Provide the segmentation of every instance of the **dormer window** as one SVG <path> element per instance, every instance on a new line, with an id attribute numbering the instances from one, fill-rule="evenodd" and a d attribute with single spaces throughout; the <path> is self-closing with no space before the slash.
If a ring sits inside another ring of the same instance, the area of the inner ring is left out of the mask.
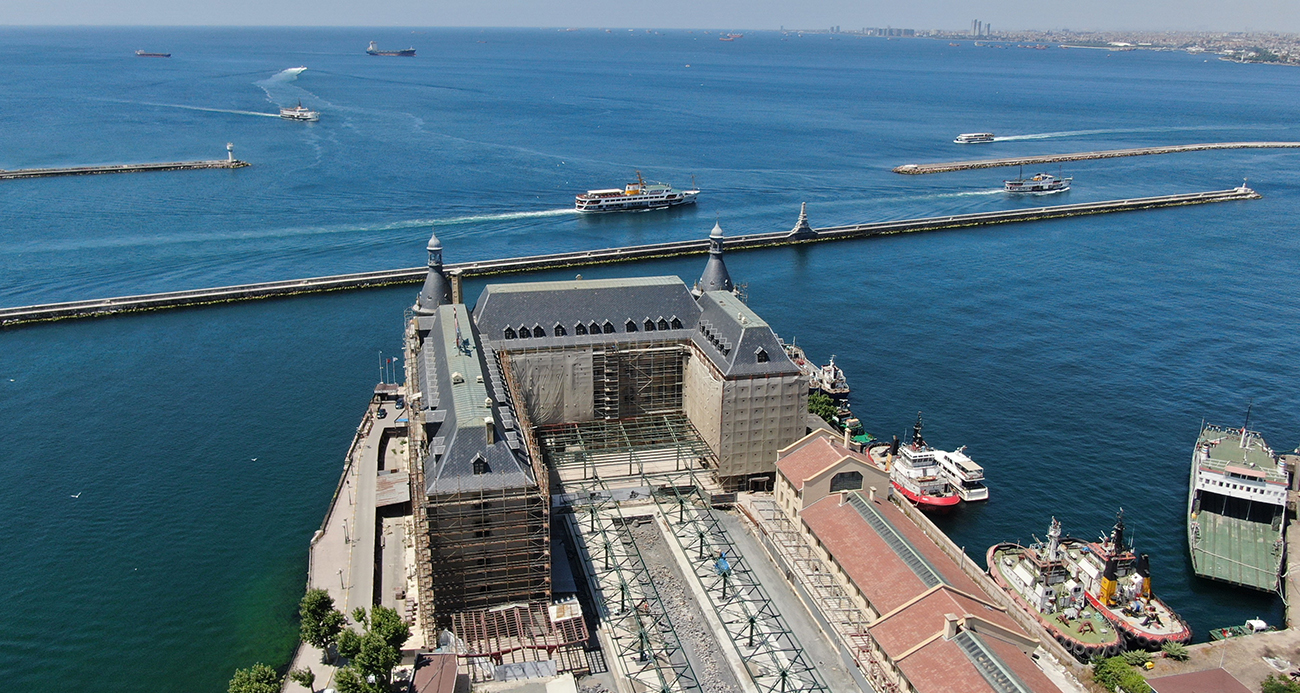
<path id="1" fill-rule="evenodd" d="M 561 337 L 566 336 L 567 332 L 563 325 L 557 323 L 553 328 L 553 332 L 554 336 Z"/>
<path id="2" fill-rule="evenodd" d="M 532 336 L 531 331 L 526 327 L 521 326 L 519 330 L 519 338 L 531 338 Z"/>
<path id="3" fill-rule="evenodd" d="M 486 459 L 481 455 L 477 455 L 473 461 L 473 474 L 478 475 L 486 474 L 490 472 L 490 468 Z"/>
<path id="4" fill-rule="evenodd" d="M 761 363 L 766 363 L 770 361 L 770 358 L 766 350 L 760 347 L 755 351 L 756 362 Z"/>
<path id="5" fill-rule="evenodd" d="M 644 327 L 645 331 L 655 331 L 655 325 L 654 321 L 647 317 L 644 321 Z"/>
<path id="6" fill-rule="evenodd" d="M 638 330 L 636 322 L 630 319 L 625 323 L 625 331 L 630 333 L 633 332 L 637 332 Z"/>
<path id="7" fill-rule="evenodd" d="M 504 330 L 504 338 L 509 340 L 516 339 L 517 335 L 514 329 L 510 327 L 506 327 Z"/>
<path id="8" fill-rule="evenodd" d="M 535 324 L 532 329 L 532 333 L 535 338 L 545 337 L 546 335 L 545 331 L 539 324 Z"/>
<path id="9" fill-rule="evenodd" d="M 602 328 L 603 333 L 608 334 L 612 334 L 616 331 L 611 321 L 606 320 Z"/>
<path id="10" fill-rule="evenodd" d="M 669 329 L 669 325 L 667 321 L 662 317 L 660 317 L 657 322 L 657 329 L 661 330 L 665 330 Z"/>
<path id="11" fill-rule="evenodd" d="M 587 327 L 581 323 L 576 323 L 574 330 L 576 335 L 586 335 L 588 332 Z"/>
<path id="12" fill-rule="evenodd" d="M 589 326 L 589 330 L 591 334 L 601 334 L 602 330 L 600 325 L 596 322 L 593 321 Z M 611 330 L 612 332 L 612 325 Z"/>
<path id="13" fill-rule="evenodd" d="M 680 320 L 674 315 L 671 319 L 671 329 L 683 329 L 683 326 Z"/>

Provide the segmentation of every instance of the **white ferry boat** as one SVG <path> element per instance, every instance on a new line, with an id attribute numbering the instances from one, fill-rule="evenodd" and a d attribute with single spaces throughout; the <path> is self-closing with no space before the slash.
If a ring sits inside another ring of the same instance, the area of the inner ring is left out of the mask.
<path id="1" fill-rule="evenodd" d="M 592 190 L 575 197 L 575 208 L 578 212 L 589 213 L 645 211 L 695 203 L 700 191 L 695 189 L 679 191 L 666 184 L 655 182 L 646 183 L 638 170 L 636 183 L 627 185 L 623 188 Z"/>
<path id="2" fill-rule="evenodd" d="M 1004 181 L 1004 188 L 1007 193 L 1031 193 L 1042 194 L 1066 191 L 1070 188 L 1072 178 L 1062 178 L 1046 173 L 1039 173 L 1029 178 L 1018 177 L 1020 178 Z"/>
<path id="3" fill-rule="evenodd" d="M 935 457 L 942 474 L 952 486 L 962 501 L 969 502 L 988 500 L 989 495 L 988 487 L 984 484 L 984 469 L 965 454 L 966 445 L 954 451 L 935 451 Z"/>
<path id="4" fill-rule="evenodd" d="M 986 143 L 995 141 L 994 134 L 985 132 L 986 133 L 968 133 L 960 134 L 954 139 L 954 143 L 962 144 L 979 143 Z"/>
<path id="5" fill-rule="evenodd" d="M 314 122 L 319 120 L 319 112 L 308 109 L 302 105 L 300 100 L 298 104 L 295 108 L 281 108 L 279 114 L 282 119 L 309 122 Z"/>
<path id="6" fill-rule="evenodd" d="M 936 451 L 925 442 L 921 435 L 922 420 L 919 413 L 913 432 L 912 439 L 898 448 L 889 465 L 891 485 L 907 499 L 922 509 L 948 508 L 961 502 L 961 498 L 943 475 L 936 456 Z"/>
<path id="7" fill-rule="evenodd" d="M 835 356 L 832 355 L 828 364 L 816 369 L 812 385 L 834 399 L 846 399 L 851 392 L 842 369 L 835 365 Z"/>

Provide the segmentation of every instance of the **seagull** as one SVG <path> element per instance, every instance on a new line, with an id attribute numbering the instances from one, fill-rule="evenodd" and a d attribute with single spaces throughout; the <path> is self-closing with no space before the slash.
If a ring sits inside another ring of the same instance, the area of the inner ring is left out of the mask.
<path id="1" fill-rule="evenodd" d="M 70 496 L 70 497 L 75 499 L 79 498 L 82 492 L 77 492 L 79 493 Z"/>

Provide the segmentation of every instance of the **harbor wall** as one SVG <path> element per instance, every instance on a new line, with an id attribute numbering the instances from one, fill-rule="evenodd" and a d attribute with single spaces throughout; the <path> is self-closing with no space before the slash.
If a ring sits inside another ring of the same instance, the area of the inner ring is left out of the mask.
<path id="1" fill-rule="evenodd" d="M 1228 142 L 1134 148 L 1032 156 L 988 159 L 926 164 L 907 164 L 894 168 L 893 172 L 906 175 L 919 175 L 964 170 L 1065 162 L 1199 151 L 1231 149 L 1261 149 L 1300 148 L 1300 142 Z"/>
<path id="2" fill-rule="evenodd" d="M 233 302 L 423 282 L 428 268 L 409 268 L 171 292 L 16 307 L 0 309 L 0 328 L 23 324 Z M 858 224 L 815 229 L 808 233 L 779 232 L 743 235 L 726 239 L 727 251 L 746 250 L 906 233 L 946 230 L 1080 216 L 1222 202 L 1259 199 L 1260 195 L 1247 187 L 1234 189 L 1001 211 Z M 708 252 L 709 239 L 701 239 L 626 247 L 448 264 L 443 267 L 447 273 L 464 278 L 581 267 L 702 254 Z"/>
<path id="3" fill-rule="evenodd" d="M 164 171 L 211 169 L 234 169 L 250 166 L 247 162 L 235 159 L 217 160 L 108 165 L 71 167 L 63 168 L 45 168 L 6 170 L 0 169 L 0 180 L 8 180 L 47 177 Z"/>

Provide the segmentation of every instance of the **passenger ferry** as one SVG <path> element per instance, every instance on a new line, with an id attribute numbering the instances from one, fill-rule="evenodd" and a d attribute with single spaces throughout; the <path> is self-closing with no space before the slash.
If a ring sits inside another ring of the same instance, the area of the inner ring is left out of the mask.
<path id="1" fill-rule="evenodd" d="M 936 451 L 935 456 L 940 468 L 941 473 L 953 487 L 962 501 L 971 502 L 988 500 L 989 494 L 988 488 L 984 483 L 984 472 L 982 467 L 965 454 L 966 446 L 962 446 L 955 451 Z"/>
<path id="2" fill-rule="evenodd" d="M 298 104 L 295 108 L 281 108 L 279 114 L 282 119 L 309 122 L 314 122 L 319 120 L 319 112 L 308 109 L 302 105 L 300 100 Z"/>
<path id="3" fill-rule="evenodd" d="M 1004 181 L 1004 188 L 1007 193 L 1030 193 L 1043 194 L 1061 192 L 1068 190 L 1073 178 L 1062 178 L 1046 173 L 1039 173 L 1029 178 L 1020 177 L 1016 179 Z"/>
<path id="4" fill-rule="evenodd" d="M 954 143 L 962 144 L 979 143 L 984 143 L 993 142 L 995 138 L 993 133 L 984 132 L 986 133 L 970 133 L 960 134 L 954 139 Z"/>
<path id="5" fill-rule="evenodd" d="M 628 184 L 623 188 L 592 190 L 575 197 L 575 208 L 577 212 L 588 213 L 642 211 L 665 209 L 669 207 L 695 203 L 700 191 L 696 189 L 679 191 L 666 184 L 655 182 L 646 183 L 638 170 L 636 183 Z"/>
<path id="6" fill-rule="evenodd" d="M 925 442 L 921 435 L 922 420 L 919 413 L 914 427 L 911 441 L 891 451 L 890 476 L 893 488 L 923 510 L 949 508 L 961 502 L 961 498 L 943 475 L 936 457 L 936 451 Z"/>

